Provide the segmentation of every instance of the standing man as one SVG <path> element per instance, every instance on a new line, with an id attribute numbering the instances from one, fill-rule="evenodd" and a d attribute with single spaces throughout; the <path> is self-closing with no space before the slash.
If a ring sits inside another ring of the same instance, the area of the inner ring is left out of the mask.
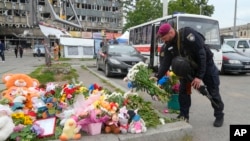
<path id="1" fill-rule="evenodd" d="M 5 47 L 1 40 L 0 41 L 0 54 L 3 64 L 5 61 L 5 57 L 4 50 L 5 52 Z"/>
<path id="2" fill-rule="evenodd" d="M 14 51 L 16 58 L 18 57 L 18 43 L 14 49 Z"/>
<path id="3" fill-rule="evenodd" d="M 19 46 L 19 50 L 20 58 L 22 58 L 23 54 L 23 48 L 20 44 Z"/>
<path id="4" fill-rule="evenodd" d="M 40 57 L 41 55 L 41 50 L 39 46 L 37 49 L 37 56 Z"/>
<path id="5" fill-rule="evenodd" d="M 46 42 L 44 38 L 42 41 L 43 46 L 44 44 L 45 54 L 45 60 L 46 66 L 51 66 L 52 62 L 51 64 L 51 54 L 49 48 L 49 46 Z"/>
<path id="6" fill-rule="evenodd" d="M 202 34 L 193 29 L 189 27 L 185 27 L 181 29 L 177 32 L 170 24 L 166 23 L 161 25 L 158 31 L 158 36 L 165 42 L 166 46 L 164 52 L 164 58 L 162 59 L 158 73 L 158 80 L 164 76 L 169 69 L 171 65 L 176 65 L 172 60 L 177 56 L 181 56 L 186 58 L 195 65 L 192 65 L 193 74 L 188 74 L 192 76 L 191 85 L 189 85 L 190 81 L 190 78 L 180 77 L 180 90 L 179 94 L 180 112 L 178 118 L 184 118 L 188 123 L 189 117 L 189 111 L 191 104 L 191 96 L 188 92 L 188 86 L 192 86 L 195 90 L 200 88 L 202 80 L 206 86 L 208 91 L 217 105 L 211 103 L 214 110 L 215 121 L 213 125 L 216 127 L 222 127 L 224 120 L 224 114 L 223 112 L 224 108 L 224 104 L 221 98 L 219 91 L 220 80 L 219 77 L 219 72 L 213 61 L 213 56 L 209 48 L 205 47 L 205 39 Z M 180 68 L 180 70 L 186 70 L 186 68 Z"/>
<path id="7" fill-rule="evenodd" d="M 57 41 L 55 42 L 54 43 L 54 50 L 53 48 L 54 52 L 54 60 L 57 61 L 58 61 L 59 57 L 58 55 L 59 53 L 58 54 L 59 50 L 59 46 Z"/>

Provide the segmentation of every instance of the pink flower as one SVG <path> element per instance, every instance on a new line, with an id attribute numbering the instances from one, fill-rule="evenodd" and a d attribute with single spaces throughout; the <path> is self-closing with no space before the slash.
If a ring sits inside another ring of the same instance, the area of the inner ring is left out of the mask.
<path id="1" fill-rule="evenodd" d="M 172 87 L 173 92 L 175 93 L 179 93 L 179 88 L 180 84 L 178 82 L 176 85 L 175 83 Z"/>

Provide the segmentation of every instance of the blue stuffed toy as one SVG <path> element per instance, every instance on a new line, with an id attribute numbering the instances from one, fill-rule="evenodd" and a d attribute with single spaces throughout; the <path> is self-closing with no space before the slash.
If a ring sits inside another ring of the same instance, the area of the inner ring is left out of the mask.
<path id="1" fill-rule="evenodd" d="M 163 76 L 159 81 L 158 79 L 158 84 L 161 86 L 167 83 L 169 79 L 169 77 L 167 76 Z"/>

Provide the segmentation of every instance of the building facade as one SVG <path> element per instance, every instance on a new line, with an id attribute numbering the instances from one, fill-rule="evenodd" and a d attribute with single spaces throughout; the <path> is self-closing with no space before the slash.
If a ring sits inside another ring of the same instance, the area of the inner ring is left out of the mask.
<path id="1" fill-rule="evenodd" d="M 120 1 L 116 0 L 0 0 L 0 39 L 4 41 L 9 44 L 13 44 L 13 41 L 18 42 L 25 40 L 30 44 L 34 44 L 34 40 L 40 38 L 44 37 L 42 33 L 39 28 L 39 23 L 43 22 L 49 25 L 54 25 L 52 26 L 63 28 L 70 32 L 76 32 L 80 33 L 80 39 L 83 32 L 91 32 L 89 33 L 99 32 L 103 34 L 103 32 L 112 33 L 121 33 L 122 29 L 123 22 L 122 5 Z"/>
<path id="2" fill-rule="evenodd" d="M 236 26 L 235 29 L 235 34 L 237 38 L 250 38 L 250 23 L 248 23 L 248 24 Z M 234 27 L 232 26 L 233 27 L 221 28 L 220 31 L 221 35 L 226 36 L 224 37 L 229 37 L 229 38 L 233 37 L 234 33 Z"/>

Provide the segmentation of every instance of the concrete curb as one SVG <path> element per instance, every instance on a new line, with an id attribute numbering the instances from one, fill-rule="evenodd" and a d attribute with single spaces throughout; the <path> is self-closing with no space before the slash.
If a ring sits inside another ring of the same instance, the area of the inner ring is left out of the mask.
<path id="1" fill-rule="evenodd" d="M 148 132 L 137 134 L 130 134 L 132 133 L 124 134 L 117 134 L 119 135 L 111 134 L 103 134 L 91 136 L 88 136 L 86 140 L 91 141 L 177 141 L 192 140 L 192 126 L 189 124 L 183 121 L 179 121 L 181 122 L 170 123 L 163 125 L 161 125 L 155 128 L 151 128 L 146 131 Z M 82 139 L 85 140 L 84 135 Z"/>

